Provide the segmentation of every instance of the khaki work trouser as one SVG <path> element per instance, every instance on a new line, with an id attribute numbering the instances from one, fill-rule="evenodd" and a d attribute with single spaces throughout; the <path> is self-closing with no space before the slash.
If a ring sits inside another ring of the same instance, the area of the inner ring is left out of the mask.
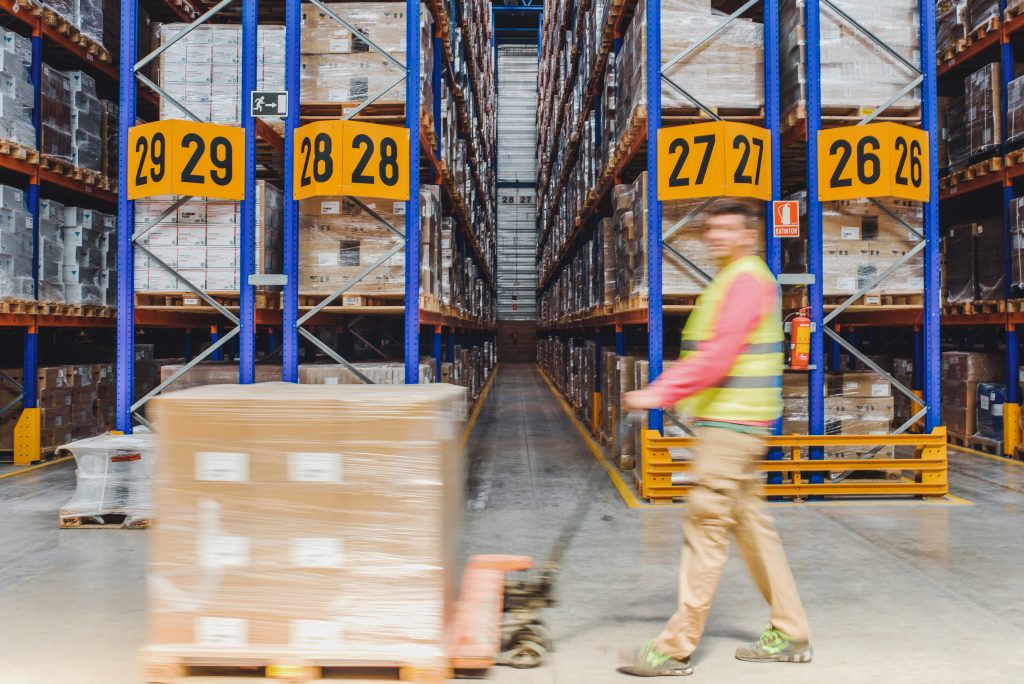
<path id="1" fill-rule="evenodd" d="M 699 443 L 693 451 L 692 473 L 696 482 L 689 494 L 684 529 L 685 539 L 681 564 L 678 609 L 654 644 L 659 651 L 677 658 L 688 658 L 695 650 L 704 630 L 709 610 L 727 558 L 730 533 L 734 535 L 747 563 L 755 584 L 771 607 L 771 625 L 795 641 L 810 640 L 809 625 L 783 547 L 760 494 L 754 464 L 766 451 L 765 441 L 760 436 L 719 428 L 700 428 L 697 432 Z"/>

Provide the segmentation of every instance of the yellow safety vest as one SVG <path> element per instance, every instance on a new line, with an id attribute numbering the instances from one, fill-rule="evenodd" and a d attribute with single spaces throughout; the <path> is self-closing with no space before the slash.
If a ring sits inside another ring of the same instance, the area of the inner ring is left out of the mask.
<path id="1" fill-rule="evenodd" d="M 774 421 L 782 415 L 782 399 L 781 390 L 784 361 L 784 335 L 781 321 L 780 298 L 777 298 L 776 308 L 764 315 L 755 330 L 749 335 L 746 348 L 740 355 L 727 376 L 716 386 L 705 389 L 684 400 L 679 407 L 689 416 L 711 420 L 732 421 Z M 777 282 L 763 260 L 757 256 L 747 256 L 728 265 L 715 277 L 698 299 L 682 333 L 682 360 L 696 352 L 699 344 L 714 337 L 719 308 L 728 290 L 737 277 L 749 274 L 778 288 Z"/>

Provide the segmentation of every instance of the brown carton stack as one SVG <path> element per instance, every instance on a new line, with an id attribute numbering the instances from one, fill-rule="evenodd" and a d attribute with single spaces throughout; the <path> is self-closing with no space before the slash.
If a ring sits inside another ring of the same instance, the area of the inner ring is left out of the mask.
<path id="1" fill-rule="evenodd" d="M 945 302 L 951 304 L 962 303 L 977 300 L 976 257 L 976 246 L 975 235 L 978 224 L 968 223 L 949 227 L 942 241 L 944 272 L 944 294 Z"/>
<path id="2" fill-rule="evenodd" d="M 71 366 L 40 367 L 37 372 L 37 407 L 41 409 L 40 413 L 41 425 L 41 446 L 45 449 L 56 447 L 73 440 L 74 430 L 72 422 L 74 417 L 72 409 L 74 375 L 75 367 Z M 13 430 L 20 414 L 19 410 L 13 409 L 4 414 L 0 432 L 0 450 L 9 450 L 13 448 Z M 7 382 L 0 382 L 0 406 L 5 405 L 21 393 Z M 19 384 L 23 386 L 25 381 L 22 369 L 7 369 L 0 372 Z M 90 409 L 89 418 L 95 431 L 94 415 Z"/>
<path id="3" fill-rule="evenodd" d="M 457 591 L 464 470 L 458 412 L 465 392 L 447 385 L 338 387 L 271 383 L 196 388 L 159 397 L 153 402 L 159 433 L 154 499 L 157 524 L 153 529 L 149 574 L 149 660 L 202 650 L 242 659 L 256 650 L 280 659 L 307 658 L 432 666 L 444 657 L 446 632 Z"/>
<path id="4" fill-rule="evenodd" d="M 942 421 L 949 432 L 965 438 L 975 433 L 977 387 L 979 382 L 999 381 L 1004 371 L 1003 360 L 1000 354 L 977 352 L 943 352 L 942 357 Z"/>
<path id="5" fill-rule="evenodd" d="M 969 155 L 975 157 L 988 155 L 996 150 L 1002 141 L 1002 119 L 1000 69 L 999 63 L 991 63 L 971 74 L 965 81 L 965 105 Z"/>
<path id="6" fill-rule="evenodd" d="M 904 393 L 893 390 L 895 414 L 895 426 L 901 426 L 920 410 L 921 406 L 910 399 Z M 893 363 L 893 377 L 908 389 L 912 389 L 914 381 L 914 361 L 910 358 L 894 358 Z"/>

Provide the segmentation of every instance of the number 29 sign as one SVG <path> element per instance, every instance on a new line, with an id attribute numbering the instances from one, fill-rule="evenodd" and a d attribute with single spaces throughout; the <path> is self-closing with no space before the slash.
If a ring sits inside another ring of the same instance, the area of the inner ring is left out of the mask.
<path id="1" fill-rule="evenodd" d="M 133 200 L 158 195 L 185 195 L 234 200 L 243 200 L 246 186 L 244 159 L 245 131 L 239 127 L 179 120 L 162 120 L 132 127 L 128 135 L 128 198 Z"/>
<path id="2" fill-rule="evenodd" d="M 295 130 L 293 172 L 293 192 L 296 199 L 327 195 L 346 195 L 401 200 L 409 200 L 409 132 L 406 128 L 359 122 L 334 120 L 308 124 Z"/>

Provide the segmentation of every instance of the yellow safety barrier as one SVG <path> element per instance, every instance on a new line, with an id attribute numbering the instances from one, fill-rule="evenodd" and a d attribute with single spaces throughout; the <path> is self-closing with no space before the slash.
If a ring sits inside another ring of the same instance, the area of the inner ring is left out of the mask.
<path id="1" fill-rule="evenodd" d="M 1004 428 L 1003 451 L 1006 456 L 1012 457 L 1018 444 L 1021 442 L 1020 419 L 1020 413 L 1021 409 L 1020 404 L 1012 403 L 1004 403 L 1003 407 L 1004 411 Z"/>
<path id="2" fill-rule="evenodd" d="M 783 460 L 762 460 L 757 462 L 757 471 L 782 474 L 782 482 L 778 484 L 764 484 L 764 496 L 802 498 L 813 496 L 903 496 L 942 497 L 948 494 L 946 427 L 937 427 L 930 434 L 809 436 L 805 435 L 775 436 L 768 438 L 769 446 L 783 449 Z M 673 484 L 673 475 L 690 471 L 690 461 L 674 460 L 670 450 L 687 448 L 696 442 L 692 437 L 666 437 L 652 429 L 643 433 L 639 488 L 641 497 L 657 503 L 685 497 L 689 488 L 685 483 Z M 811 447 L 846 446 L 890 446 L 915 448 L 914 458 L 807 459 L 805 454 Z M 815 472 L 848 472 L 880 471 L 899 473 L 899 479 L 881 480 L 849 480 L 811 484 L 806 475 Z M 914 472 L 914 478 L 902 478 L 902 472 Z"/>
<path id="3" fill-rule="evenodd" d="M 15 426 L 14 435 L 14 454 L 13 461 L 15 465 L 30 465 L 42 458 L 41 447 L 41 423 L 40 408 L 25 408 L 22 412 Z"/>

